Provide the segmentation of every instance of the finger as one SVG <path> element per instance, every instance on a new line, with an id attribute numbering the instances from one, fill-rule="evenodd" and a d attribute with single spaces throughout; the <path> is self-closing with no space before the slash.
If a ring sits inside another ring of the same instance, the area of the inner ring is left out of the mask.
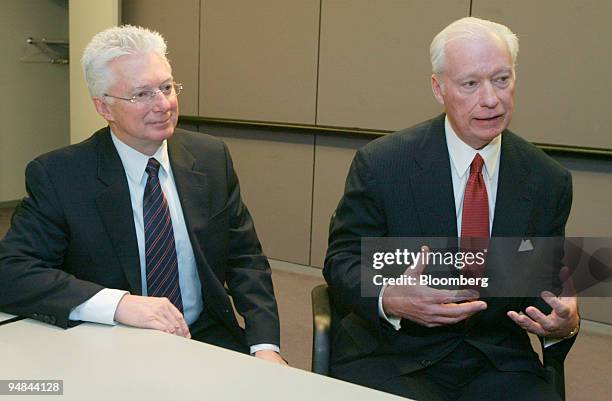
<path id="1" fill-rule="evenodd" d="M 177 324 L 179 325 L 178 329 L 180 333 L 181 336 L 187 338 L 191 338 L 191 336 L 188 325 L 184 318 L 184 317 L 181 313 L 177 318 Z"/>
<path id="2" fill-rule="evenodd" d="M 479 292 L 474 290 L 459 290 L 455 291 L 447 290 L 440 290 L 445 292 L 446 299 L 443 303 L 460 302 L 477 300 L 479 297 Z"/>
<path id="3" fill-rule="evenodd" d="M 435 327 L 449 325 L 456 324 L 466 319 L 468 317 L 445 317 L 439 316 L 431 320 L 423 322 L 426 327 Z"/>
<path id="4" fill-rule="evenodd" d="M 562 285 L 562 291 L 560 295 L 562 297 L 572 297 L 576 296 L 576 292 L 570 270 L 566 265 L 559 271 L 559 277 L 561 281 Z"/>
<path id="5" fill-rule="evenodd" d="M 442 304 L 447 303 L 457 303 L 461 302 L 477 300 L 479 296 L 478 292 L 473 290 L 449 290 L 435 289 L 428 287 L 422 291 L 427 291 L 426 294 L 436 303 Z"/>
<path id="6" fill-rule="evenodd" d="M 418 278 L 422 273 L 427 265 L 426 261 L 427 261 L 430 250 L 427 245 L 423 245 L 420 250 L 418 260 L 414 267 L 415 268 L 410 267 L 406 270 L 406 274 L 412 275 Z"/>
<path id="7" fill-rule="evenodd" d="M 440 314 L 429 316 L 423 316 L 422 318 L 424 326 L 431 327 L 435 327 L 443 325 L 448 325 L 455 324 L 459 323 L 472 316 L 474 313 L 462 313 L 460 314 L 451 316 L 447 316 L 442 314 Z"/>
<path id="8" fill-rule="evenodd" d="M 471 316 L 476 313 L 486 309 L 487 305 L 484 301 L 472 301 L 471 302 L 459 303 L 461 304 L 454 303 L 435 305 L 432 306 L 429 312 L 430 314 L 442 317 L 453 318 L 461 318 L 463 319 Z"/>
<path id="9" fill-rule="evenodd" d="M 531 306 L 525 309 L 525 313 L 530 317 L 532 321 L 536 323 L 548 332 L 552 332 L 558 328 L 558 325 L 550 315 L 544 315 L 538 308 Z"/>
<path id="10" fill-rule="evenodd" d="M 508 311 L 507 316 L 511 319 L 518 325 L 525 330 L 540 336 L 544 336 L 549 335 L 539 324 L 535 322 L 527 316 L 519 314 L 514 311 Z"/>
<path id="11" fill-rule="evenodd" d="M 170 333 L 180 335 L 181 326 L 179 322 L 177 322 L 177 317 L 181 314 L 178 310 L 167 298 L 163 298 L 163 306 L 161 309 L 160 317 L 162 318 L 166 327 L 166 331 Z"/>
<path id="12" fill-rule="evenodd" d="M 167 306 L 167 310 L 169 318 L 169 321 L 172 325 L 174 330 L 173 333 L 182 337 L 191 338 L 188 325 L 187 324 L 182 313 L 178 309 L 177 307 L 168 300 Z"/>
<path id="13" fill-rule="evenodd" d="M 546 303 L 552 307 L 554 311 L 558 316 L 562 318 L 566 318 L 570 313 L 570 308 L 567 302 L 572 302 L 572 298 L 569 297 L 562 299 L 547 291 L 541 292 L 541 296 Z"/>

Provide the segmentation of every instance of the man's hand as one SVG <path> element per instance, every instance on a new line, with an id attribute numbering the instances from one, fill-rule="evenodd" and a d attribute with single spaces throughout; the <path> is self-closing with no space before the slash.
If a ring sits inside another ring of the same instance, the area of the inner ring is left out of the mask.
<path id="1" fill-rule="evenodd" d="M 559 274 L 562 284 L 562 291 L 559 297 L 545 290 L 541 295 L 545 302 L 552 307 L 551 314 L 545 315 L 536 307 L 530 306 L 525 309 L 525 314 L 520 314 L 515 311 L 510 311 L 506 313 L 514 322 L 527 331 L 542 337 L 559 338 L 563 338 L 569 335 L 572 331 L 578 327 L 579 319 L 576 293 L 568 267 L 563 267 Z"/>
<path id="2" fill-rule="evenodd" d="M 422 259 L 415 267 L 406 269 L 404 275 L 416 277 L 416 285 L 393 285 L 386 288 L 383 294 L 383 309 L 387 315 L 407 319 L 427 327 L 455 324 L 487 308 L 485 301 L 477 300 L 479 294 L 473 290 L 462 290 L 456 291 L 435 289 L 427 286 L 419 285 L 419 278 L 426 266 Z M 425 257 L 429 251 L 429 247 L 425 246 L 420 249 Z"/>
<path id="3" fill-rule="evenodd" d="M 126 294 L 120 301 L 115 312 L 115 321 L 127 325 L 142 328 L 146 328 L 158 330 L 178 335 L 187 338 L 191 338 L 191 334 L 182 314 L 167 298 L 138 296 Z"/>
<path id="4" fill-rule="evenodd" d="M 261 359 L 280 364 L 284 365 L 288 365 L 288 364 L 280 355 L 280 354 L 272 350 L 261 350 L 256 352 L 255 352 L 254 356 Z"/>

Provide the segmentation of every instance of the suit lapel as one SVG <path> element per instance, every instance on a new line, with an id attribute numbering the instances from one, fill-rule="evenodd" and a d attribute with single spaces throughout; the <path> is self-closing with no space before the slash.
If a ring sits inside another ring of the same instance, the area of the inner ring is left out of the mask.
<path id="1" fill-rule="evenodd" d="M 130 287 L 132 293 L 141 294 L 142 292 L 139 255 L 132 208 L 128 184 L 120 158 L 112 142 L 108 128 L 98 136 L 98 179 L 102 188 L 96 200 L 97 207 L 102 220 Z"/>
<path id="2" fill-rule="evenodd" d="M 199 167 L 197 161 L 189 151 L 174 136 L 168 140 L 168 150 L 174 178 L 186 223 L 191 236 L 195 227 L 201 227 L 207 222 L 210 214 L 210 191 L 206 188 L 208 187 L 207 176 Z"/>
<path id="3" fill-rule="evenodd" d="M 534 187 L 528 165 L 521 155 L 517 147 L 516 138 L 510 132 L 503 132 L 502 140 L 499 171 L 498 186 L 492 232 L 492 236 L 506 237 L 510 236 L 521 237 L 530 233 L 529 224 L 532 206 L 531 195 L 534 191 Z"/>
<path id="4" fill-rule="evenodd" d="M 168 151 L 173 174 L 190 240 L 202 281 L 203 289 L 211 281 L 206 279 L 214 276 L 201 246 L 201 242 L 199 238 L 206 226 L 210 216 L 211 195 L 208 189 L 208 179 L 203 167 L 199 166 L 198 161 L 194 157 L 176 137 L 176 135 L 168 140 Z M 208 292 L 204 291 L 205 297 Z"/>
<path id="5" fill-rule="evenodd" d="M 411 189 L 413 194 L 422 235 L 431 237 L 448 236 L 457 237 L 456 216 L 450 161 L 444 133 L 444 114 L 432 121 L 428 131 L 423 137 L 415 155 L 415 168 L 411 170 L 410 175 Z"/>

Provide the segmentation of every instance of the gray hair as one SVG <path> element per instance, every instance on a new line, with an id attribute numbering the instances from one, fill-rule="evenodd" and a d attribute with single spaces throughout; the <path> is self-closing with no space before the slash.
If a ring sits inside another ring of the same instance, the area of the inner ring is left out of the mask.
<path id="1" fill-rule="evenodd" d="M 519 49 L 518 37 L 507 27 L 501 24 L 487 20 L 471 17 L 465 17 L 451 23 L 435 36 L 430 45 L 430 58 L 433 74 L 439 74 L 443 73 L 445 66 L 445 51 L 446 45 L 452 41 L 459 39 L 471 39 L 495 36 L 502 40 L 506 45 L 512 57 L 513 73 Z"/>
<path id="2" fill-rule="evenodd" d="M 89 92 L 92 97 L 101 97 L 114 84 L 115 78 L 109 67 L 111 61 L 123 55 L 155 53 L 167 62 L 167 45 L 162 35 L 157 32 L 138 26 L 124 25 L 109 28 L 96 34 L 85 48 L 81 61 L 88 87 Z"/>

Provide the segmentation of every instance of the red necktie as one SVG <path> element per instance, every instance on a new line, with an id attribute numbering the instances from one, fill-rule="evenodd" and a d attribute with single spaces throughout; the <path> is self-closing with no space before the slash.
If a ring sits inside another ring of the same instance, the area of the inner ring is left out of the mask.
<path id="1" fill-rule="evenodd" d="M 482 169 L 484 162 L 480 155 L 476 154 L 470 166 L 470 173 L 464 195 L 462 215 L 461 240 L 461 247 L 463 251 L 477 252 L 481 252 L 488 247 L 489 233 L 489 209 L 487 192 L 482 173 Z M 472 264 L 465 267 L 465 274 L 472 277 L 482 277 L 484 273 L 485 264 Z"/>

